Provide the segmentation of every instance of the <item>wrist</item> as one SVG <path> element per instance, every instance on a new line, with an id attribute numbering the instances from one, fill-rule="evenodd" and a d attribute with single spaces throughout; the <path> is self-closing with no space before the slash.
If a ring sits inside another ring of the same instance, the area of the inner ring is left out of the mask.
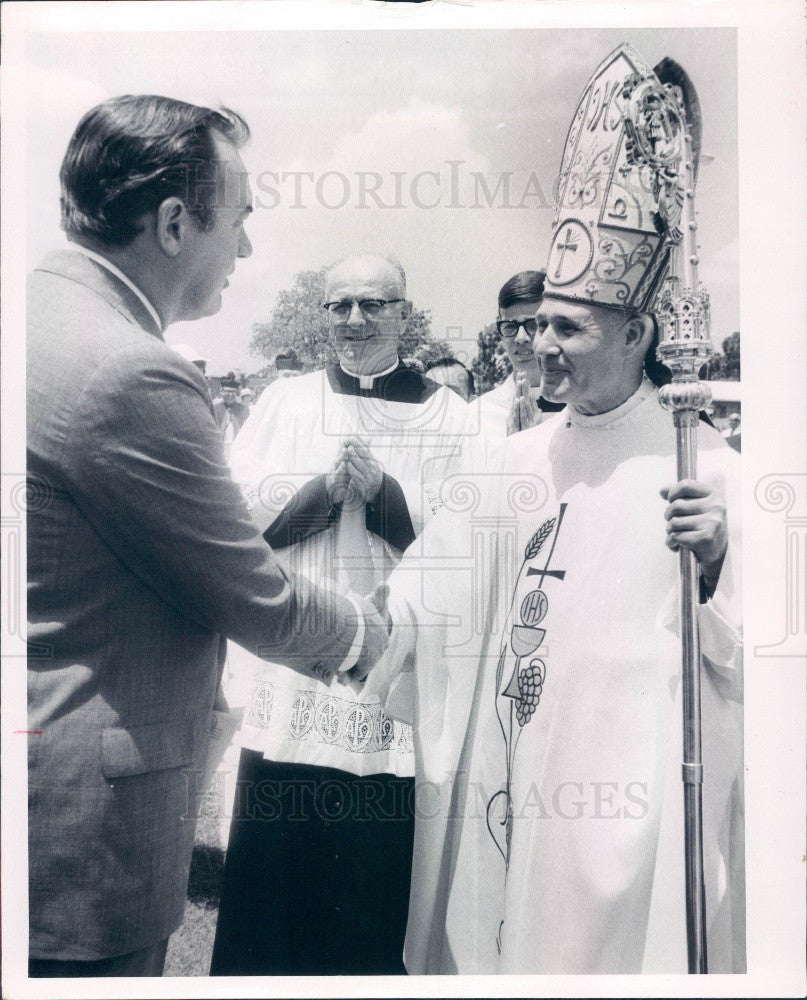
<path id="1" fill-rule="evenodd" d="M 360 657 L 364 643 L 366 630 L 366 624 L 363 612 L 357 601 L 350 594 L 344 595 L 353 607 L 356 614 L 357 622 L 357 629 L 349 650 L 345 658 L 337 669 L 337 673 L 341 674 L 349 670 L 356 664 Z"/>
<path id="2" fill-rule="evenodd" d="M 724 553 L 718 560 L 707 563 L 703 562 L 699 564 L 700 575 L 702 583 L 701 592 L 707 599 L 711 598 L 717 588 L 725 555 Z"/>
<path id="3" fill-rule="evenodd" d="M 368 491 L 367 503 L 372 504 L 378 499 L 383 483 L 383 473 L 370 487 Z"/>

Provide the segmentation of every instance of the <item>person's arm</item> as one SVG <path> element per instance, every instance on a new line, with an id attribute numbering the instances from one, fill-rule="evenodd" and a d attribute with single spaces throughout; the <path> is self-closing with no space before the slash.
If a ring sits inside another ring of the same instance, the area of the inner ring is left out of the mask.
<path id="1" fill-rule="evenodd" d="M 366 527 L 384 540 L 399 552 L 405 551 L 414 540 L 415 536 L 411 517 L 403 490 L 398 482 L 384 472 L 379 490 L 373 501 L 366 505 Z"/>
<path id="2" fill-rule="evenodd" d="M 298 543 L 329 528 L 339 518 L 350 481 L 348 473 L 342 477 L 341 470 L 345 460 L 340 456 L 329 473 L 317 476 L 304 483 L 290 499 L 263 534 L 264 538 L 276 551 Z M 362 447 L 362 457 L 355 453 L 355 488 L 359 493 L 358 502 L 364 499 L 366 527 L 402 553 L 414 539 L 414 531 L 403 491 L 397 481 L 382 471 L 368 450 L 357 443 L 356 448 Z M 373 499 L 365 500 L 365 493 L 370 493 Z M 345 480 L 340 489 L 340 476 Z M 370 471 L 374 478 L 370 486 Z"/>
<path id="3" fill-rule="evenodd" d="M 305 482 L 283 508 L 267 529 L 263 533 L 263 539 L 277 551 L 300 542 L 327 529 L 335 522 L 341 509 L 340 505 L 331 503 L 326 486 L 326 476 L 323 474 Z"/>
<path id="4" fill-rule="evenodd" d="M 232 638 L 254 652 L 307 674 L 329 676 L 346 658 L 358 628 L 354 606 L 336 593 L 325 591 L 284 571 L 254 527 L 241 492 L 227 469 L 220 437 L 202 383 L 160 349 L 138 344 L 113 356 L 97 371 L 75 403 L 74 418 L 66 436 L 67 466 L 75 471 L 70 489 L 80 510 L 117 557 L 165 602 L 202 626 Z"/>

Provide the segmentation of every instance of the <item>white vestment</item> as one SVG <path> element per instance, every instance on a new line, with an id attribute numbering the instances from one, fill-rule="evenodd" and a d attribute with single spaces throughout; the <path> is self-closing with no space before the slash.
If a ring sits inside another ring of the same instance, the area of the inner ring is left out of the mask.
<path id="1" fill-rule="evenodd" d="M 396 401 L 334 390 L 326 370 L 274 382 L 263 393 L 233 445 L 230 461 L 235 479 L 242 485 L 254 518 L 262 532 L 315 479 L 330 471 L 346 436 L 361 435 L 386 474 L 400 487 L 415 535 L 431 515 L 444 476 L 457 463 L 465 416 L 465 403 L 449 389 L 440 387 L 421 402 Z M 410 727 L 391 720 L 378 699 L 334 682 L 328 685 L 257 658 L 230 643 L 229 670 L 253 673 L 242 728 L 235 741 L 273 761 L 333 767 L 361 776 L 388 772 L 403 777 L 414 774 Z M 363 579 L 365 594 L 385 579 L 401 555 L 395 547 L 366 527 L 364 507 L 343 512 L 311 534 L 301 522 L 302 541 L 275 551 L 283 566 L 318 583 L 330 582 L 342 589 L 357 589 L 356 574 Z M 422 377 L 399 366 L 395 378 L 423 383 Z M 359 382 L 337 373 L 342 383 Z M 302 623 L 300 627 L 318 627 L 318 623 Z"/>
<path id="2" fill-rule="evenodd" d="M 614 973 L 686 971 L 677 556 L 666 547 L 661 487 L 676 480 L 675 439 L 671 416 L 660 408 L 656 389 L 645 381 L 634 396 L 611 413 L 587 417 L 565 410 L 508 440 L 503 474 L 467 483 L 467 496 L 434 519 L 391 577 L 390 609 L 396 624 L 389 650 L 368 681 L 396 715 L 413 715 L 418 801 L 412 887 L 405 959 L 409 973 Z M 730 544 L 715 595 L 698 609 L 703 667 L 704 836 L 710 971 L 742 971 L 744 960 L 742 860 L 742 751 L 738 456 L 703 422 L 699 428 L 698 477 L 727 495 Z"/>
<path id="3" fill-rule="evenodd" d="M 464 461 L 466 469 L 477 471 L 491 470 L 502 461 L 504 447 L 508 437 L 508 422 L 516 394 L 515 374 L 511 373 L 502 383 L 468 403 L 468 421 Z M 540 410 L 540 389 L 531 386 L 530 392 L 538 408 L 541 422 L 547 419 L 552 413 Z"/>
<path id="4" fill-rule="evenodd" d="M 476 404 L 479 411 L 479 428 L 481 437 L 497 438 L 501 439 L 507 437 L 507 422 L 515 395 L 516 388 L 514 375 L 510 374 L 502 383 L 477 398 L 472 404 Z"/>

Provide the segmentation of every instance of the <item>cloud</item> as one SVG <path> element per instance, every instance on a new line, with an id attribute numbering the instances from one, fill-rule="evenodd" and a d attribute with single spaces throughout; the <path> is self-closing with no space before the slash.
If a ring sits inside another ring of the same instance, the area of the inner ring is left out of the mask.
<path id="1" fill-rule="evenodd" d="M 329 171 L 339 171 L 347 174 L 375 171 L 388 174 L 398 170 L 412 174 L 425 169 L 436 169 L 447 160 L 458 159 L 470 164 L 473 169 L 485 170 L 488 166 L 486 158 L 471 146 L 469 127 L 462 109 L 429 102 L 413 97 L 395 109 L 376 112 L 370 115 L 356 128 L 346 130 L 336 136 L 329 149 L 319 154 L 297 155 L 285 162 L 264 155 L 264 148 L 272 142 L 271 137 L 247 150 L 246 156 L 252 165 L 272 163 L 276 173 L 313 172 L 316 178 Z"/>

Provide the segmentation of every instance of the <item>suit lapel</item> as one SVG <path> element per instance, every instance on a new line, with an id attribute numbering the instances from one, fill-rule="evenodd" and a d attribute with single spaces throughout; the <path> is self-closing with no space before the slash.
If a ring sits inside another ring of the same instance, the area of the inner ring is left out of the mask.
<path id="1" fill-rule="evenodd" d="M 81 253 L 73 250 L 58 250 L 49 255 L 35 269 L 59 275 L 83 285 L 101 297 L 129 322 L 139 327 L 145 332 L 162 340 L 163 335 L 148 310 L 130 288 L 104 267 Z"/>

